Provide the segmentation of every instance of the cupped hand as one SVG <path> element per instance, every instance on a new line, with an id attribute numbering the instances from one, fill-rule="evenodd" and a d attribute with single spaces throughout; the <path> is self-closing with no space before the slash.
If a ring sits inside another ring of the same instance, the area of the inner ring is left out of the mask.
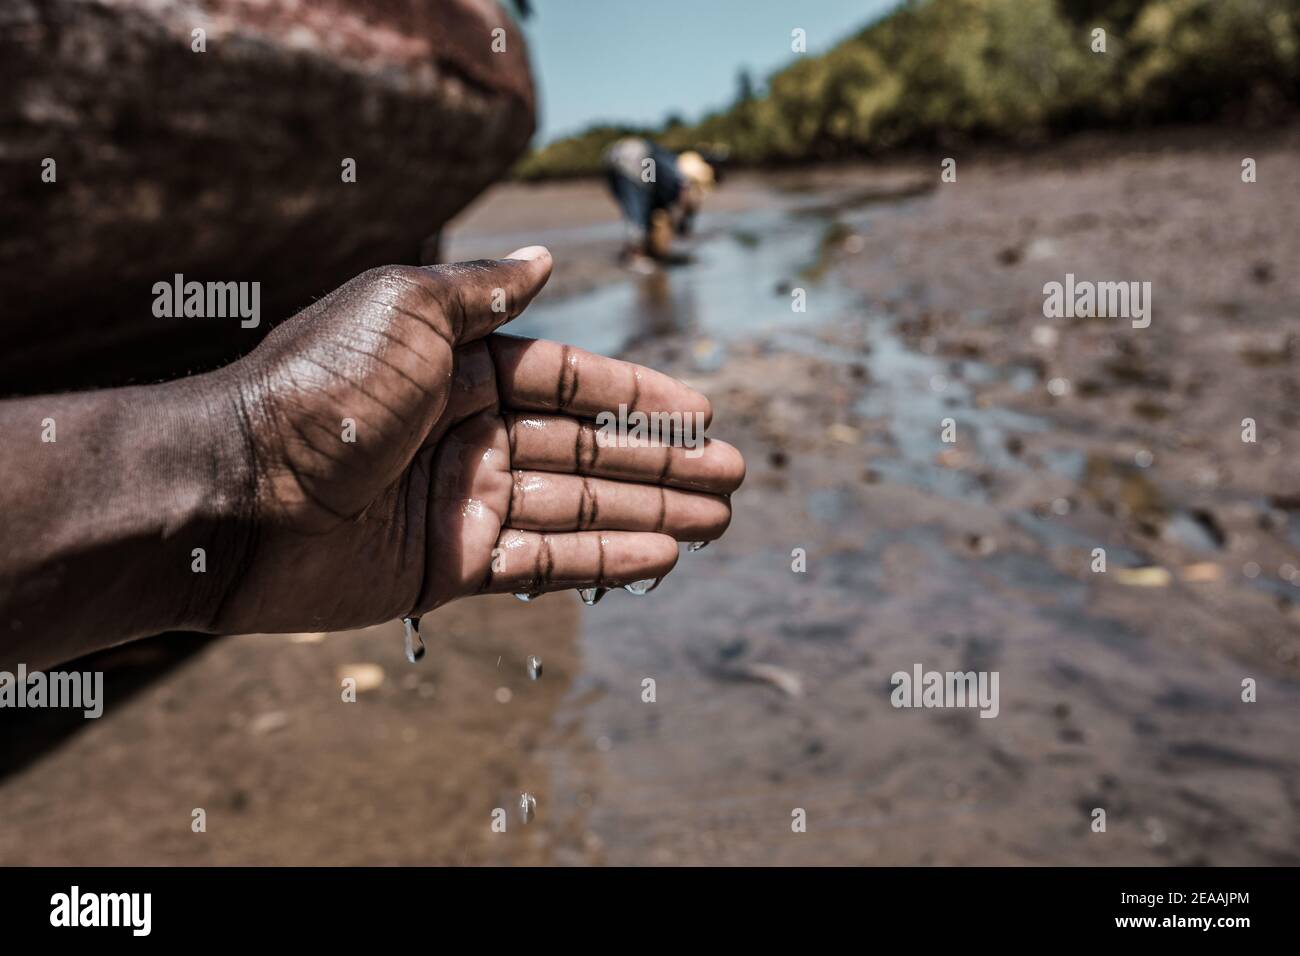
<path id="1" fill-rule="evenodd" d="M 701 454 L 683 446 L 609 447 L 597 439 L 596 415 L 626 406 L 633 411 L 711 415 L 706 397 L 662 373 L 555 343 L 493 334 L 526 307 L 551 274 L 551 256 L 542 247 L 528 247 L 502 260 L 429 267 L 386 267 L 363 274 L 278 327 L 256 350 L 217 377 L 238 407 L 249 501 L 243 555 L 214 615 L 213 631 L 337 630 L 422 613 L 460 597 L 493 592 L 544 592 L 567 588 L 610 587 L 666 575 L 676 563 L 679 541 L 712 540 L 730 521 L 730 493 L 743 481 L 744 460 L 733 446 L 706 438 Z"/>

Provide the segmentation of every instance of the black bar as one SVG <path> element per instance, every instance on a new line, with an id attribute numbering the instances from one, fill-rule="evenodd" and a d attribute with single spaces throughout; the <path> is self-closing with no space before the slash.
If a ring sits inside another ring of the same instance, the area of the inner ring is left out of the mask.
<path id="1" fill-rule="evenodd" d="M 149 893 L 149 938 L 171 942 L 240 943 L 285 939 L 298 944 L 426 940 L 431 946 L 466 938 L 499 944 L 501 934 L 514 931 L 532 945 L 552 945 L 600 924 L 623 924 L 637 937 L 674 930 L 735 940 L 763 935 L 778 925 L 818 932 L 843 931 L 874 945 L 885 937 L 994 943 L 1105 938 L 1185 943 L 1198 938 L 1229 945 L 1256 931 L 1276 934 L 1294 924 L 1295 871 L 1278 869 L 808 869 L 625 869 L 612 871 L 509 869 L 36 868 L 0 870 L 0 920 L 7 944 L 34 936 L 89 942 L 135 939 L 129 911 L 122 908 L 118 927 L 52 927 L 53 898 L 77 885 L 84 914 L 87 894 Z"/>

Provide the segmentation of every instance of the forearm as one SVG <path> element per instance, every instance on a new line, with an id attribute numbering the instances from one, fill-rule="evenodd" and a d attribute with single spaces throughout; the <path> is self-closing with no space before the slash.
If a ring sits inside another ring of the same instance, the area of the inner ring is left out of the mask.
<path id="1" fill-rule="evenodd" d="M 0 665 L 20 662 L 42 667 L 130 639 L 177 628 L 208 630 L 225 591 L 237 573 L 248 533 L 243 511 L 250 480 L 240 452 L 241 428 L 210 377 L 199 377 L 168 384 L 0 402 L 0 437 L 5 451 L 0 463 L 0 511 L 5 529 L 0 545 Z"/>

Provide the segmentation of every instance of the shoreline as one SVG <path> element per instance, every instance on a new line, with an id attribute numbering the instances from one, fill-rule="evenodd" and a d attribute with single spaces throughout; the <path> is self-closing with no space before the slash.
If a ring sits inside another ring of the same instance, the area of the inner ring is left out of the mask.
<path id="1" fill-rule="evenodd" d="M 774 180 L 738 176 L 717 192 L 693 263 L 644 278 L 620 270 L 603 233 L 615 210 L 596 187 L 494 190 L 450 244 L 502 256 L 503 227 L 557 230 L 556 277 L 529 312 L 560 329 L 614 331 L 627 357 L 683 378 L 712 398 L 715 434 L 739 446 L 751 466 L 726 537 L 682 560 L 663 585 L 642 598 L 616 592 L 591 609 L 567 592 L 524 605 L 508 597 L 457 603 L 428 616 L 429 654 L 420 666 L 404 662 L 399 624 L 333 635 L 242 636 L 211 642 L 121 708 L 0 781 L 0 814 L 24 823 L 0 838 L 0 859 L 10 863 L 580 864 L 1295 865 L 1300 776 L 1292 717 L 1300 703 L 1300 588 L 1278 578 L 1284 563 L 1300 564 L 1300 383 L 1293 344 L 1300 335 L 1300 193 L 1284 171 L 1300 168 L 1300 134 L 1290 127 L 1254 150 L 1261 181 L 1240 184 L 1235 145 L 1129 150 L 1093 162 L 959 161 L 958 180 L 894 202 L 872 199 L 918 182 L 915 168 L 850 168 Z M 1152 281 L 1152 324 L 1044 318 L 1042 286 L 1065 275 Z M 891 673 L 998 672 L 999 714 L 892 706 Z M 492 809 L 511 809 L 524 790 L 537 796 L 537 819 L 494 835 Z M 357 705 L 338 702 L 339 674 L 371 675 Z M 788 306 L 791 284 L 807 285 L 809 313 L 796 321 Z M 190 833 L 189 807 L 208 809 L 210 833 Z M 1107 809 L 1110 832 L 1090 831 L 1094 807 Z M 791 835 L 791 808 L 806 810 L 807 832 Z M 1240 441 L 1247 411 L 1259 427 L 1255 444 Z M 546 676 L 530 681 L 523 662 L 538 654 Z M 642 701 L 644 678 L 657 680 L 659 703 Z M 1094 547 L 1106 547 L 1107 571 L 1091 571 Z M 1241 700 L 1245 678 L 1257 682 L 1258 704 Z M 941 439 L 944 417 L 956 423 L 956 442 Z"/>

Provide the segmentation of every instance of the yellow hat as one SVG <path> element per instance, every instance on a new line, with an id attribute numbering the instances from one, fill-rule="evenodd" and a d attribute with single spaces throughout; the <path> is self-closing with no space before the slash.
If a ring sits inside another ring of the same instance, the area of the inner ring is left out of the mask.
<path id="1" fill-rule="evenodd" d="M 696 151 L 687 151 L 680 154 L 677 158 L 677 165 L 679 170 L 686 178 L 706 191 L 711 190 L 715 183 L 715 176 L 713 168 Z"/>

